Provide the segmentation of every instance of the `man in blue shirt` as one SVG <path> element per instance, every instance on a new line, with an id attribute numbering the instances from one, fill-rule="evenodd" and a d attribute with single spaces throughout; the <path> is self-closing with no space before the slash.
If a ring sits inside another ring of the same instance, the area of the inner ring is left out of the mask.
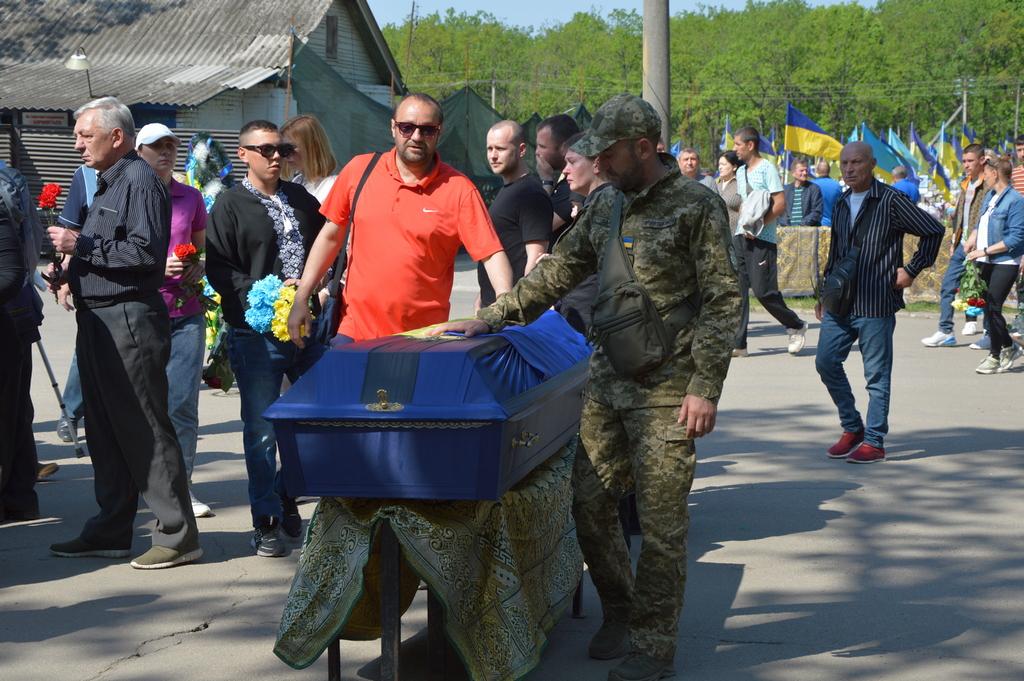
<path id="1" fill-rule="evenodd" d="M 920 193 L 916 182 L 908 178 L 908 172 L 905 166 L 897 166 L 892 170 L 893 182 L 893 188 L 909 197 L 915 205 L 920 202 Z"/>
<path id="2" fill-rule="evenodd" d="M 815 171 L 818 176 L 811 181 L 821 190 L 823 209 L 821 221 L 821 225 L 831 227 L 832 225 L 832 215 L 835 204 L 842 192 L 842 188 L 839 182 L 830 177 L 831 168 L 829 162 L 825 160 L 821 160 L 816 164 Z"/>

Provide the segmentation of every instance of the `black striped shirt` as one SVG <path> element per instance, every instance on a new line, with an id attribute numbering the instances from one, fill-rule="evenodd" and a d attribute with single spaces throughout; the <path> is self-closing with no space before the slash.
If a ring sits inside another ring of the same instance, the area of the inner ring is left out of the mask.
<path id="1" fill-rule="evenodd" d="M 853 315 L 872 317 L 889 316 L 904 307 L 903 292 L 895 288 L 896 271 L 901 266 L 913 277 L 932 265 L 937 257 L 944 231 L 940 223 L 912 203 L 905 195 L 874 179 L 851 229 L 851 214 L 848 198 L 851 193 L 849 189 L 842 194 L 834 209 L 831 231 L 831 242 L 825 273 L 829 272 L 833 264 L 843 257 L 852 245 L 854 229 L 868 221 L 857 268 L 856 296 L 852 310 Z M 905 233 L 920 237 L 919 245 L 909 264 L 903 264 L 903 240 Z"/>
<path id="2" fill-rule="evenodd" d="M 99 175 L 95 196 L 86 218 L 69 267 L 69 283 L 77 303 L 90 307 L 100 307 L 128 300 L 136 300 L 157 294 L 162 284 L 170 234 L 171 205 L 167 189 L 149 165 L 132 150 Z"/>

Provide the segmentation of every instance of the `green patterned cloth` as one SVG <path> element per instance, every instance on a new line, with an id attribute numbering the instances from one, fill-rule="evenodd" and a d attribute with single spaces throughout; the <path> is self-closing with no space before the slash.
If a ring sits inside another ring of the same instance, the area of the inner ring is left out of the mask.
<path id="1" fill-rule="evenodd" d="M 298 669 L 310 665 L 344 628 L 363 595 L 363 569 L 371 553 L 371 539 L 380 520 L 389 519 L 407 562 L 444 604 L 447 635 L 473 681 L 510 681 L 521 678 L 538 663 L 550 630 L 569 603 L 582 572 L 582 560 L 571 512 L 574 446 L 559 451 L 496 502 L 482 501 L 433 502 L 327 498 L 320 501 L 311 520 L 295 577 L 283 614 L 274 651 L 286 664 Z"/>

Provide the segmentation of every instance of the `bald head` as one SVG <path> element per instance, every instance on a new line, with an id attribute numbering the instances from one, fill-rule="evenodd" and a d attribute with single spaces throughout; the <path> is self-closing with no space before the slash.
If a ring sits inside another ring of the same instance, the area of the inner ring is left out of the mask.
<path id="1" fill-rule="evenodd" d="M 511 120 L 503 120 L 494 124 L 489 130 L 488 134 L 495 132 L 501 131 L 505 132 L 506 138 L 512 145 L 526 144 L 525 132 L 521 125 L 515 121 Z"/>
<path id="2" fill-rule="evenodd" d="M 864 192 L 870 187 L 873 180 L 872 172 L 876 163 L 871 146 L 865 143 L 857 141 L 846 144 L 841 151 L 840 164 L 843 178 L 846 184 L 855 192 Z"/>
<path id="3" fill-rule="evenodd" d="M 816 164 L 815 168 L 815 172 L 818 177 L 828 177 L 831 172 L 831 167 L 829 162 L 823 159 Z"/>

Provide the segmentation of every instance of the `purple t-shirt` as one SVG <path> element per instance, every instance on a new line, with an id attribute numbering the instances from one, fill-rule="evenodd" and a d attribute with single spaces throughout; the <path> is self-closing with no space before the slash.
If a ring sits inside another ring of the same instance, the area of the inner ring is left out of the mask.
<path id="1" fill-rule="evenodd" d="M 194 188 L 180 183 L 172 179 L 168 187 L 171 200 L 172 215 L 171 220 L 171 233 L 167 253 L 169 258 L 176 245 L 192 243 L 193 233 L 205 230 L 207 215 L 202 195 Z M 161 292 L 171 318 L 191 316 L 201 313 L 202 308 L 197 297 L 190 297 L 180 308 L 176 309 L 176 300 L 184 298 L 185 294 L 179 285 L 181 276 L 166 277 Z"/>

